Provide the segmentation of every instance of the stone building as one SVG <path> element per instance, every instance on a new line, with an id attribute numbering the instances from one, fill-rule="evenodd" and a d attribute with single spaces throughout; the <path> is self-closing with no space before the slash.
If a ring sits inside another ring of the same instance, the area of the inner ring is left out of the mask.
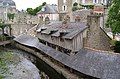
<path id="1" fill-rule="evenodd" d="M 69 15 L 70 16 L 70 20 L 71 22 L 75 20 L 73 19 L 74 17 L 73 18 L 72 8 L 74 3 L 77 2 L 78 4 L 85 5 L 96 5 L 101 4 L 103 7 L 103 5 L 107 5 L 107 0 L 58 0 L 58 10 L 59 16 L 59 20 L 62 21 L 66 15 Z M 103 10 L 102 9 L 102 11 L 103 11 Z"/>
<path id="2" fill-rule="evenodd" d="M 31 15 L 25 12 L 18 12 L 17 15 L 16 13 L 14 18 L 13 25 L 14 23 L 25 24 L 38 24 L 39 22 L 39 20 L 40 18 L 36 16 Z"/>
<path id="3" fill-rule="evenodd" d="M 37 31 L 37 37 L 39 38 L 40 42 L 57 50 L 68 54 L 74 54 L 78 52 L 79 50 L 85 48 L 83 47 L 87 47 L 99 50 L 110 50 L 110 39 L 107 35 L 102 29 L 100 26 L 100 16 L 90 16 L 92 17 L 88 17 L 88 21 L 87 26 L 85 23 L 77 22 L 73 22 L 63 21 L 63 23 L 53 23 L 46 25 L 41 26 Z"/>
<path id="4" fill-rule="evenodd" d="M 102 3 L 106 5 L 107 1 L 108 0 L 73 0 L 73 3 L 78 2 L 76 3 L 85 4 L 101 4 Z"/>
<path id="5" fill-rule="evenodd" d="M 111 39 L 110 38 L 100 26 L 100 16 L 90 15 L 92 16 L 88 16 L 87 20 L 88 19 L 89 32 L 88 30 L 87 40 L 86 38 L 85 42 L 86 40 L 86 46 L 91 48 L 99 50 L 103 50 L 107 51 L 110 50 L 110 41 Z"/>
<path id="6" fill-rule="evenodd" d="M 74 22 L 78 21 L 79 22 L 87 23 L 87 16 L 90 15 L 91 15 L 92 10 L 84 9 L 83 9 L 73 12 L 72 17 L 73 15 L 73 20 Z"/>
<path id="7" fill-rule="evenodd" d="M 48 17 L 49 17 L 50 21 L 58 21 L 59 15 L 58 14 L 57 5 L 53 4 L 52 5 L 48 4 L 46 4 L 42 9 L 42 10 L 37 13 L 38 18 L 39 17 L 43 17 L 43 21 L 45 21 L 45 18 Z"/>
<path id="8" fill-rule="evenodd" d="M 4 21 L 7 20 L 7 13 L 16 13 L 17 9 L 16 11 L 16 5 L 14 1 L 12 0 L 0 0 L 0 19 Z"/>
<path id="9" fill-rule="evenodd" d="M 71 18 L 72 14 L 72 0 L 58 0 L 58 9 L 59 15 L 59 19 L 61 22 L 64 18 L 66 14 L 70 16 Z"/>
<path id="10" fill-rule="evenodd" d="M 59 51 L 64 52 L 68 54 L 72 53 L 76 53 L 78 51 L 83 48 L 83 38 L 87 37 L 86 36 L 87 30 L 87 26 L 84 25 L 86 24 L 78 23 L 69 23 L 65 24 L 59 23 L 52 23 L 48 25 L 46 25 L 44 26 L 39 28 L 39 32 L 38 30 L 37 33 L 38 31 L 37 36 L 39 38 L 41 42 L 49 46 L 54 48 Z"/>

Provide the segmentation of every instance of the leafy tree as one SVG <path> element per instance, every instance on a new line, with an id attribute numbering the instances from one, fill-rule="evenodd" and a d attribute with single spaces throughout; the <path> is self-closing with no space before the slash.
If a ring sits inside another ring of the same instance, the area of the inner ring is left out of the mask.
<path id="1" fill-rule="evenodd" d="M 34 11 L 35 10 L 31 8 L 27 8 L 27 10 L 28 14 L 35 15 Z"/>
<path id="2" fill-rule="evenodd" d="M 112 0 L 107 0 L 107 7 L 111 6 Z"/>
<path id="3" fill-rule="evenodd" d="M 72 9 L 72 11 L 75 11 L 79 9 L 77 6 L 73 6 Z"/>
<path id="4" fill-rule="evenodd" d="M 1 23 L 0 22 L 0 27 L 2 30 L 2 34 L 4 34 L 4 28 L 7 26 L 5 24 Z"/>
<path id="5" fill-rule="evenodd" d="M 7 18 L 8 16 L 9 20 L 13 20 L 14 19 L 14 15 L 16 14 L 12 13 L 14 14 L 10 13 L 7 13 Z"/>
<path id="6" fill-rule="evenodd" d="M 109 8 L 108 16 L 106 24 L 106 26 L 111 28 L 113 35 L 113 40 L 115 36 L 115 34 L 120 33 L 120 0 L 112 0 L 112 4 Z"/>
<path id="7" fill-rule="evenodd" d="M 88 9 L 93 9 L 94 7 L 94 5 L 81 5 L 82 7 L 86 7 Z"/>
<path id="8" fill-rule="evenodd" d="M 0 27 L 2 30 L 2 34 L 4 34 L 4 31 L 5 27 L 9 26 L 10 30 L 10 35 L 11 33 L 11 25 L 9 24 L 4 24 L 4 22 L 0 22 Z"/>
<path id="9" fill-rule="evenodd" d="M 78 6 L 78 3 L 76 2 L 72 5 L 74 6 Z"/>
<path id="10" fill-rule="evenodd" d="M 45 3 L 41 3 L 43 4 L 39 6 L 34 9 L 30 8 L 27 8 L 27 13 L 31 15 L 36 15 L 42 8 L 42 7 L 46 5 L 46 2 L 43 2 Z"/>
<path id="11" fill-rule="evenodd" d="M 76 1 L 73 5 L 72 10 L 73 11 L 75 11 L 79 9 L 78 4 Z"/>
<path id="12" fill-rule="evenodd" d="M 115 43 L 115 47 L 114 48 L 115 52 L 120 53 L 120 41 L 116 41 Z"/>
<path id="13" fill-rule="evenodd" d="M 43 1 L 42 6 L 45 6 L 46 4 L 46 2 L 44 2 Z"/>

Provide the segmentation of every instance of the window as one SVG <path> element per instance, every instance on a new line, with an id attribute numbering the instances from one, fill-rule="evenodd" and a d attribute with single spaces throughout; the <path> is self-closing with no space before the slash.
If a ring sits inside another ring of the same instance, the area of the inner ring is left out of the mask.
<path id="1" fill-rule="evenodd" d="M 60 37 L 60 41 L 63 42 L 64 42 L 64 39 Z"/>
<path id="2" fill-rule="evenodd" d="M 62 8 L 63 11 L 66 11 L 67 10 L 67 6 L 65 5 L 63 5 Z"/>
<path id="3" fill-rule="evenodd" d="M 95 3 L 97 3 L 97 0 L 95 0 Z"/>
<path id="4" fill-rule="evenodd" d="M 98 0 L 93 0 L 93 3 L 98 3 Z"/>
<path id="5" fill-rule="evenodd" d="M 64 7 L 64 12 L 65 10 L 65 5 Z"/>

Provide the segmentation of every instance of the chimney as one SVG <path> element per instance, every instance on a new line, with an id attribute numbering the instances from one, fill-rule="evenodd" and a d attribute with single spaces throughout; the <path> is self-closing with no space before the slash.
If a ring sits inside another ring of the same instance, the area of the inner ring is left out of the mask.
<path id="1" fill-rule="evenodd" d="M 62 28 L 67 28 L 68 26 L 69 21 L 70 23 L 70 19 L 69 15 L 66 15 L 66 17 L 64 17 L 64 19 L 62 23 Z"/>
<path id="2" fill-rule="evenodd" d="M 96 15 L 89 15 L 87 18 L 87 25 L 89 26 L 89 30 L 87 36 L 88 34 L 86 46 L 90 48 L 93 48 L 94 49 L 107 51 L 110 50 L 110 40 L 111 40 L 107 35 L 105 31 L 100 27 L 100 17 L 102 16 Z"/>

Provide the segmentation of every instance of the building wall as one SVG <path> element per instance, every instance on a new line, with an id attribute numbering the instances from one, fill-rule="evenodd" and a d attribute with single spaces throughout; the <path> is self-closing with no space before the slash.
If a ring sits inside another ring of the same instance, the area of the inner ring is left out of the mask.
<path id="1" fill-rule="evenodd" d="M 88 9 L 84 10 L 86 9 L 81 9 L 81 10 L 73 12 L 73 17 L 74 21 L 78 16 L 80 18 L 80 22 L 87 23 L 87 16 L 91 14 L 91 10 L 86 10 Z"/>
<path id="2" fill-rule="evenodd" d="M 11 6 L 6 7 L 0 6 L 0 18 L 3 22 L 4 21 L 8 20 L 7 13 L 16 13 L 17 11 L 15 7 L 9 7 Z"/>
<path id="3" fill-rule="evenodd" d="M 59 19 L 59 14 L 40 14 L 36 15 L 39 17 L 43 16 L 43 21 L 45 21 L 45 17 L 46 19 L 47 15 L 50 19 L 50 21 L 58 21 Z"/>
<path id="4" fill-rule="evenodd" d="M 15 36 L 17 36 L 23 34 L 27 34 L 27 31 L 35 25 L 33 24 L 11 24 L 12 31 L 12 35 Z"/>
<path id="5" fill-rule="evenodd" d="M 78 3 L 81 2 L 79 3 L 86 4 L 95 3 L 99 4 L 102 3 L 106 4 L 107 2 L 107 0 L 79 0 Z"/>
<path id="6" fill-rule="evenodd" d="M 38 33 L 37 36 L 39 38 L 52 44 L 57 45 L 66 49 L 72 50 L 73 52 L 78 51 L 82 48 L 83 48 L 83 36 L 84 38 L 88 35 L 86 35 L 87 33 L 87 29 L 85 30 L 81 33 L 79 33 L 72 39 L 67 39 L 59 37 L 54 37 L 50 35 Z"/>
<path id="7" fill-rule="evenodd" d="M 89 16 L 88 19 L 88 24 L 90 27 L 88 33 L 87 43 L 87 47 L 93 48 L 94 49 L 103 50 L 107 51 L 110 50 L 110 39 L 104 31 L 104 30 L 100 28 L 100 16 L 92 15 L 93 16 Z"/>
<path id="8" fill-rule="evenodd" d="M 26 24 L 38 24 L 40 20 L 41 19 L 37 16 L 33 16 L 28 14 L 24 12 L 20 12 L 20 13 L 15 14 L 15 19 L 14 17 L 13 23 L 17 23 Z"/>
<path id="9" fill-rule="evenodd" d="M 62 21 L 66 15 L 70 15 L 68 16 L 72 17 L 72 5 L 73 1 L 71 0 L 58 0 L 58 10 L 60 17 L 59 15 L 59 20 Z M 72 22 L 72 19 L 71 20 Z"/>

